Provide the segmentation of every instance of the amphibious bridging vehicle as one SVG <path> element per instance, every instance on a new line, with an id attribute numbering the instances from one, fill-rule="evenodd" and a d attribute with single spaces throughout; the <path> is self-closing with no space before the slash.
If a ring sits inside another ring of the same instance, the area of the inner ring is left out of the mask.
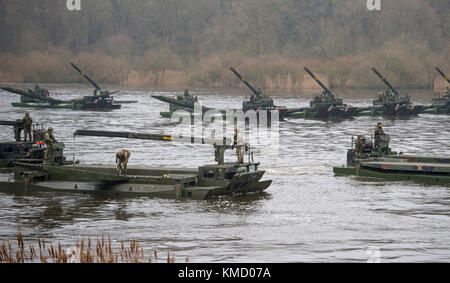
<path id="1" fill-rule="evenodd" d="M 271 119 L 271 113 L 275 111 L 278 112 L 279 120 L 282 121 L 290 114 L 300 110 L 301 108 L 289 109 L 284 106 L 276 106 L 273 100 L 269 95 L 263 94 L 260 88 L 257 89 L 249 83 L 247 79 L 235 70 L 234 68 L 230 67 L 230 70 L 251 90 L 252 94 L 249 101 L 244 101 L 243 104 L 242 109 L 244 113 L 249 110 L 253 110 L 258 113 L 263 110 L 266 110 L 268 114 L 268 119 Z"/>
<path id="2" fill-rule="evenodd" d="M 253 157 L 248 146 L 248 162 L 240 164 L 236 163 L 224 163 L 224 151 L 233 147 L 228 144 L 229 140 L 215 140 L 201 139 L 201 143 L 211 143 L 215 148 L 215 158 L 218 164 L 200 166 L 198 169 L 184 169 L 138 166 L 129 166 L 127 170 L 128 176 L 116 175 L 116 165 L 85 165 L 75 164 L 69 165 L 47 164 L 27 164 L 19 162 L 14 164 L 15 182 L 0 182 L 0 190 L 17 192 L 45 190 L 62 192 L 103 194 L 115 196 L 141 196 L 186 199 L 208 199 L 222 196 L 226 196 L 264 191 L 272 184 L 271 180 L 260 181 L 265 172 L 258 169 L 260 163 L 252 161 Z M 74 136 L 94 136 L 98 137 L 140 139 L 169 142 L 176 141 L 173 136 L 122 132 L 116 132 L 77 130 Z M 192 137 L 191 141 L 196 141 Z"/>
<path id="3" fill-rule="evenodd" d="M 39 91 L 27 90 L 23 90 L 7 87 L 0 88 L 8 92 L 20 95 L 21 99 L 20 103 L 12 103 L 13 107 L 41 108 L 62 109 L 82 110 L 101 111 L 109 111 L 121 108 L 121 105 L 117 103 L 112 95 L 118 92 L 110 92 L 106 89 L 102 89 L 98 84 L 82 72 L 75 64 L 71 63 L 71 66 L 76 70 L 95 87 L 93 94 L 76 99 L 68 100 L 61 100 L 50 97 L 47 90 Z M 136 101 L 124 101 L 121 103 L 132 103 Z"/>
<path id="4" fill-rule="evenodd" d="M 315 95 L 312 101 L 310 101 L 310 106 L 299 110 L 291 111 L 286 116 L 290 118 L 308 118 L 319 119 L 352 118 L 358 113 L 358 109 L 349 105 L 343 103 L 342 98 L 337 97 L 334 93 L 321 82 L 317 76 L 313 73 L 305 66 L 304 69 L 314 80 L 323 90 L 320 95 Z"/>
<path id="5" fill-rule="evenodd" d="M 373 106 L 364 111 L 361 111 L 357 114 L 360 116 L 400 116 L 404 117 L 409 116 L 413 116 L 417 115 L 427 107 L 423 106 L 416 106 L 412 104 L 409 94 L 400 94 L 387 80 L 379 71 L 372 67 L 372 71 L 385 83 L 388 88 L 385 92 L 378 94 L 377 99 L 373 100 Z"/>
<path id="6" fill-rule="evenodd" d="M 367 142 L 363 138 L 363 144 L 360 150 L 355 149 L 353 136 L 351 149 L 347 151 L 347 166 L 337 167 L 332 168 L 336 176 L 350 175 L 396 181 L 415 181 L 436 184 L 450 183 L 450 157 L 415 156 L 399 154 L 390 150 L 389 144 L 390 140 L 389 135 L 380 135 L 378 144 L 374 147 L 373 142 Z"/>

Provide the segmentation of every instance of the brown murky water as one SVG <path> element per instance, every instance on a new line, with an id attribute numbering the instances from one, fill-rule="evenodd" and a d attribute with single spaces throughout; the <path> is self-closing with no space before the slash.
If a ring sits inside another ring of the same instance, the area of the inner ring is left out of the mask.
<path id="1" fill-rule="evenodd" d="M 360 133 L 370 135 L 377 121 L 384 122 L 385 131 L 391 135 L 391 148 L 407 153 L 432 155 L 437 154 L 450 155 L 450 115 L 421 115 L 415 118 L 394 120 L 381 118 L 363 117 L 344 121 L 328 122 L 313 120 L 290 120 L 280 124 L 280 146 L 278 151 L 258 147 L 254 148 L 255 157 L 266 171 L 265 179 L 273 179 L 273 185 L 263 194 L 237 198 L 208 201 L 183 201 L 142 198 L 117 199 L 75 194 L 38 193 L 28 195 L 0 194 L 0 240 L 14 240 L 19 227 L 28 241 L 40 236 L 69 245 L 83 236 L 100 237 L 109 233 L 113 239 L 137 239 L 146 249 L 171 250 L 181 262 L 188 255 L 191 262 L 307 262 L 349 261 L 364 262 L 370 258 L 370 249 L 379 249 L 382 262 L 430 262 L 450 260 L 450 212 L 450 186 L 426 186 L 414 183 L 373 181 L 333 176 L 332 167 L 345 164 L 346 151 L 350 144 L 350 135 Z M 172 129 L 163 124 L 168 121 L 159 117 L 159 112 L 168 109 L 168 105 L 150 98 L 151 92 L 142 90 L 122 90 L 117 100 L 138 100 L 140 104 L 124 104 L 122 110 L 106 113 L 59 110 L 40 110 L 11 108 L 10 103 L 19 99 L 1 91 L 0 120 L 21 118 L 25 110 L 29 110 L 35 122 L 54 127 L 56 138 L 66 143 L 66 156 L 87 163 L 114 163 L 114 153 L 120 148 L 130 148 L 133 152 L 130 165 L 161 165 L 191 167 L 213 162 L 213 148 L 201 145 L 165 144 L 147 141 L 94 138 L 71 138 L 76 129 L 101 129 L 143 132 L 166 132 Z M 222 109 L 239 107 L 243 96 L 232 96 L 225 93 L 203 93 L 197 93 L 204 105 Z M 364 91 L 352 91 L 343 95 L 347 103 L 355 105 L 369 105 L 374 92 Z M 50 93 L 67 99 L 90 93 L 88 88 L 53 86 Z M 294 107 L 309 105 L 309 98 L 289 95 L 275 98 L 276 104 Z M 411 92 L 413 98 L 425 103 L 433 95 L 423 91 Z M 13 136 L 12 128 L 3 127 L 0 136 L 1 141 L 11 140 Z"/>

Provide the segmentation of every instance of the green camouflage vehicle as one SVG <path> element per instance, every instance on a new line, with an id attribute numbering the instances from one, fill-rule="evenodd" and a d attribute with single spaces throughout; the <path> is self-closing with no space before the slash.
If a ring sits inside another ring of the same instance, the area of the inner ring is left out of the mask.
<path id="1" fill-rule="evenodd" d="M 77 110 L 112 110 L 121 108 L 121 104 L 116 104 L 112 95 L 119 91 L 111 92 L 109 90 L 103 89 L 94 81 L 90 78 L 73 63 L 69 63 L 73 68 L 80 73 L 82 77 L 83 77 L 95 87 L 94 91 L 92 96 L 85 96 L 81 99 L 73 101 L 76 106 Z"/>
<path id="2" fill-rule="evenodd" d="M 35 91 L 29 90 L 23 90 L 7 87 L 2 87 L 0 88 L 8 92 L 20 95 L 22 100 L 18 103 L 12 103 L 12 107 L 41 108 L 82 110 L 85 111 L 109 111 L 122 108 L 119 103 L 133 103 L 137 101 L 124 101 L 116 102 L 112 95 L 118 92 L 111 92 L 105 89 L 103 89 L 95 82 L 82 72 L 75 64 L 71 63 L 71 66 L 76 70 L 95 87 L 93 95 L 85 96 L 81 98 L 70 100 L 61 100 L 50 97 L 48 90 L 40 89 L 35 89 Z"/>
<path id="3" fill-rule="evenodd" d="M 126 176 L 117 174 L 116 165 L 86 165 L 74 164 L 70 165 L 44 164 L 14 163 L 14 172 L 15 180 L 0 182 L 0 191 L 14 192 L 37 191 L 48 191 L 78 193 L 84 194 L 89 193 L 116 196 L 139 196 L 184 199 L 205 199 L 251 193 L 261 192 L 267 189 L 271 184 L 271 180 L 261 181 L 265 172 L 258 169 L 260 163 L 254 162 L 249 145 L 247 148 L 248 162 L 240 164 L 236 163 L 224 163 L 224 152 L 231 147 L 228 140 L 211 140 L 201 139 L 201 143 L 213 144 L 215 151 L 215 158 L 217 164 L 201 166 L 197 168 L 183 168 L 179 169 L 173 168 L 138 166 L 128 166 Z M 172 136 L 136 133 L 77 130 L 74 135 L 97 137 L 139 139 L 170 142 L 176 141 Z"/>
<path id="4" fill-rule="evenodd" d="M 8 87 L 1 87 L 2 90 L 12 93 L 20 95 L 20 102 L 16 102 L 12 103 L 13 107 L 38 108 L 43 108 L 66 109 L 73 109 L 72 101 L 64 101 L 52 98 L 50 95 L 45 95 L 41 92 L 33 91 L 29 89 L 28 90 L 24 90 Z"/>
<path id="5" fill-rule="evenodd" d="M 366 110 L 358 112 L 358 116 L 388 116 L 393 117 L 400 116 L 404 117 L 409 116 L 413 116 L 417 115 L 427 107 L 423 106 L 414 106 L 408 94 L 400 94 L 387 80 L 381 73 L 374 68 L 372 70 L 389 88 L 383 93 L 379 93 L 377 99 L 373 100 L 373 106 L 366 109 Z"/>
<path id="6" fill-rule="evenodd" d="M 15 121 L 0 121 L 0 125 L 5 126 L 10 126 L 14 128 L 15 141 L 4 142 L 0 142 L 0 168 L 12 167 L 15 162 L 20 162 L 30 164 L 42 164 L 44 160 L 45 144 L 44 145 L 45 131 L 41 124 L 32 124 L 32 141 L 22 141 L 21 137 L 21 133 L 23 130 L 22 120 L 17 120 Z M 53 152 L 53 160 L 50 162 L 65 163 L 65 159 L 63 157 L 64 143 L 60 142 L 57 142 L 52 145 L 50 152 Z"/>
<path id="7" fill-rule="evenodd" d="M 354 117 L 358 113 L 358 109 L 349 105 L 343 103 L 343 99 L 338 97 L 333 93 L 323 84 L 316 75 L 311 72 L 307 67 L 304 67 L 305 71 L 319 84 L 324 91 L 319 95 L 315 95 L 312 101 L 310 101 L 310 107 L 304 108 L 300 110 L 290 111 L 292 112 L 287 114 L 287 117 L 292 118 L 301 118 L 324 119 L 333 119 L 340 118 L 338 119 L 350 118 Z"/>
<path id="8" fill-rule="evenodd" d="M 246 78 L 239 73 L 233 68 L 231 66 L 230 70 L 252 91 L 252 94 L 249 101 L 244 101 L 242 109 L 244 113 L 250 110 L 254 110 L 257 113 L 264 110 L 268 113 L 267 117 L 270 121 L 270 116 L 272 112 L 278 112 L 279 117 L 280 121 L 286 120 L 284 119 L 289 116 L 290 113 L 295 113 L 293 112 L 301 110 L 299 109 L 289 109 L 284 106 L 276 106 L 273 100 L 269 95 L 263 94 L 260 88 L 257 89 L 250 84 Z"/>
<path id="9" fill-rule="evenodd" d="M 353 136 L 352 139 L 352 144 L 347 153 L 347 166 L 335 167 L 332 169 L 336 176 L 347 176 L 351 175 L 393 181 L 415 181 L 436 184 L 450 183 L 450 158 L 445 157 L 417 156 L 404 155 L 401 153 L 393 152 L 389 146 L 390 139 L 389 135 L 380 135 L 378 144 L 374 146 L 374 142 L 363 139 L 362 146 L 357 146 Z"/>
<path id="10" fill-rule="evenodd" d="M 36 97 L 49 97 L 49 93 L 48 89 L 41 88 L 37 83 L 34 88 L 35 89 L 30 89 L 22 90 L 11 88 L 12 92 L 14 92 L 20 94 L 20 92 L 26 92 L 26 93 Z M 20 102 L 23 103 L 37 103 L 41 102 L 39 99 L 28 96 L 21 95 L 20 98 Z"/>

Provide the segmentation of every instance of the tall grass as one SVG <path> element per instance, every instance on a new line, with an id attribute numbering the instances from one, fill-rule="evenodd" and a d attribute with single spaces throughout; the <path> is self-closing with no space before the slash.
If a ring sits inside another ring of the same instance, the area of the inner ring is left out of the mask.
<path id="1" fill-rule="evenodd" d="M 87 239 L 83 237 L 74 246 L 64 247 L 59 242 L 55 245 L 47 242 L 45 238 L 37 238 L 37 244 L 26 244 L 20 231 L 17 233 L 17 241 L 15 245 L 9 241 L 2 241 L 0 244 L 0 263 L 145 263 L 160 262 L 156 249 L 145 255 L 144 248 L 135 240 L 131 240 L 128 247 L 122 239 L 119 247 L 114 247 L 109 234 L 106 239 L 104 236 L 93 241 L 88 237 Z M 175 256 L 168 251 L 166 263 L 175 263 Z M 188 257 L 185 262 L 188 262 Z"/>

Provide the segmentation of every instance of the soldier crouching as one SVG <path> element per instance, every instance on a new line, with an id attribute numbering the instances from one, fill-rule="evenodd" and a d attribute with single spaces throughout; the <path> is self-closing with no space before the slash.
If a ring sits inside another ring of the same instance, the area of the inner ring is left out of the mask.
<path id="1" fill-rule="evenodd" d="M 117 171 L 117 175 L 126 175 L 127 173 L 127 165 L 131 154 L 129 150 L 124 149 L 119 151 L 116 154 Z"/>

